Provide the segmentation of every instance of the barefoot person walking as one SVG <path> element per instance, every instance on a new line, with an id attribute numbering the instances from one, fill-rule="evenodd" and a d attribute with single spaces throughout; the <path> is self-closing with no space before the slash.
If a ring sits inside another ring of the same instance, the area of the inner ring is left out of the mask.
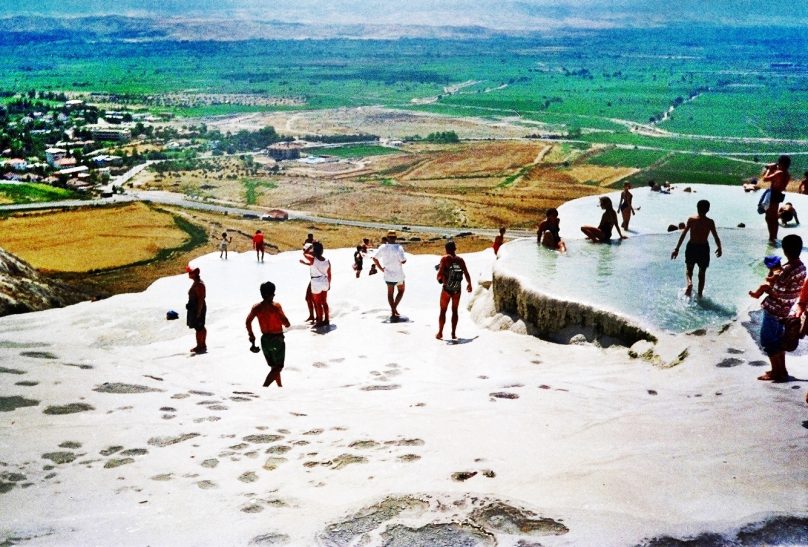
<path id="1" fill-rule="evenodd" d="M 207 353 L 206 340 L 207 333 L 205 325 L 206 317 L 206 288 L 200 277 L 200 269 L 187 266 L 186 269 L 189 278 L 193 280 L 192 285 L 188 293 L 188 301 L 186 305 L 187 315 L 187 319 L 186 323 L 188 327 L 195 330 L 196 342 L 196 346 L 191 349 L 191 353 L 200 354 Z"/>
<path id="2" fill-rule="evenodd" d="M 373 262 L 384 274 L 384 280 L 387 285 L 387 291 L 388 301 L 391 311 L 391 321 L 395 322 L 399 320 L 398 306 L 403 296 L 405 288 L 405 278 L 403 268 L 403 264 L 407 261 L 402 246 L 396 243 L 397 236 L 395 231 L 390 230 L 387 234 L 385 243 L 380 246 L 373 258 Z"/>
<path id="3" fill-rule="evenodd" d="M 624 185 L 624 189 L 620 196 L 618 207 L 622 217 L 623 221 L 621 225 L 624 230 L 628 230 L 631 215 L 635 214 L 635 211 L 633 207 L 633 196 L 631 192 L 631 184 L 627 182 Z"/>
<path id="4" fill-rule="evenodd" d="M 439 340 L 443 340 L 443 330 L 445 325 L 447 309 L 450 301 L 452 305 L 451 330 L 451 339 L 457 339 L 456 330 L 458 319 L 458 310 L 463 280 L 464 276 L 467 283 L 466 292 L 472 292 L 472 285 L 469 273 L 464 260 L 456 255 L 456 245 L 454 241 L 448 241 L 445 245 L 446 255 L 442 257 L 438 268 L 437 281 L 443 285 L 440 297 L 440 308 L 438 324 L 438 331 L 435 337 Z"/>
<path id="5" fill-rule="evenodd" d="M 692 292 L 692 277 L 694 268 L 697 264 L 699 268 L 698 277 L 698 297 L 702 298 L 705 284 L 706 272 L 710 262 L 710 250 L 708 240 L 709 235 L 712 234 L 717 246 L 715 253 L 717 258 L 722 256 L 722 248 L 713 219 L 706 217 L 711 205 L 708 200 L 700 200 L 697 204 L 697 215 L 689 218 L 674 250 L 671 255 L 671 259 L 675 260 L 678 256 L 679 250 L 686 236 L 690 232 L 690 238 L 685 251 L 686 277 L 686 284 L 685 296 L 690 296 Z"/>
<path id="6" fill-rule="evenodd" d="M 783 320 L 788 317 L 794 304 L 799 300 L 796 309 L 796 315 L 801 317 L 808 305 L 808 286 L 805 282 L 806 278 L 806 267 L 800 259 L 803 243 L 801 238 L 793 233 L 784 237 L 782 241 L 782 249 L 787 259 L 780 274 L 771 285 L 768 296 L 762 301 L 763 316 L 760 333 L 760 343 L 770 362 L 772 368 L 757 379 L 764 381 L 782 382 L 788 380 L 788 375 L 782 341 L 785 330 Z"/>
<path id="7" fill-rule="evenodd" d="M 257 318 L 262 335 L 260 342 L 267 364 L 271 369 L 264 382 L 262 387 L 269 387 L 274 380 L 278 387 L 282 387 L 281 372 L 284 366 L 285 356 L 285 345 L 283 327 L 289 327 L 290 323 L 279 303 L 274 302 L 275 286 L 272 282 L 265 282 L 260 287 L 260 291 L 263 301 L 253 306 L 246 320 L 246 326 L 250 343 L 254 345 L 256 339 L 252 329 L 252 320 Z"/>
<path id="8" fill-rule="evenodd" d="M 255 249 L 257 261 L 262 262 L 264 261 L 265 245 L 264 236 L 261 230 L 257 230 L 254 235 L 252 239 L 253 248 Z"/>

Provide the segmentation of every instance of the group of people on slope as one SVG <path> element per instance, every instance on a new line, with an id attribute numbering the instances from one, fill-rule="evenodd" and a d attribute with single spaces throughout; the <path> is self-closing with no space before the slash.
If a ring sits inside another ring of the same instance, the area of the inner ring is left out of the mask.
<path id="1" fill-rule="evenodd" d="M 279 303 L 274 301 L 276 287 L 271 281 L 260 285 L 261 301 L 253 306 L 245 322 L 252 351 L 262 351 L 270 370 L 262 386 L 267 387 L 274 383 L 282 387 L 281 373 L 285 359 L 285 343 L 283 329 L 291 324 Z M 306 322 L 312 322 L 315 328 L 328 326 L 330 322 L 327 297 L 332 277 L 330 261 L 325 257 L 322 243 L 314 239 L 313 234 L 309 234 L 303 246 L 303 257 L 299 262 L 309 267 L 310 279 L 305 296 L 310 315 Z M 439 310 L 437 339 L 442 339 L 448 307 L 451 303 L 451 337 L 456 340 L 460 294 L 462 290 L 462 281 L 466 280 L 466 291 L 472 292 L 472 284 L 470 275 L 464 260 L 456 254 L 456 243 L 450 240 L 445 245 L 446 252 L 437 267 L 437 279 L 442 287 L 439 303 Z M 397 234 L 391 230 L 387 234 L 372 259 L 384 276 L 391 313 L 390 322 L 398 322 L 401 318 L 398 308 L 404 293 L 405 281 L 403 266 L 406 262 L 406 255 L 401 245 L 396 242 Z M 187 325 L 196 332 L 196 346 L 190 350 L 195 354 L 207 354 L 205 321 L 207 312 L 205 283 L 201 280 L 200 269 L 187 267 L 186 271 L 193 284 L 188 292 Z M 257 319 L 261 333 L 260 347 L 255 345 L 256 337 L 253 331 L 252 322 Z M 365 252 L 370 243 L 366 238 L 363 243 Z"/>

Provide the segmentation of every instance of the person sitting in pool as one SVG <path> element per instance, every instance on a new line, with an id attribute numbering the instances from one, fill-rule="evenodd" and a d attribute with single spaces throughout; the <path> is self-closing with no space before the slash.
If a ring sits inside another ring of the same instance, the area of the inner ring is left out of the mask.
<path id="1" fill-rule="evenodd" d="M 753 291 L 749 291 L 749 295 L 753 298 L 757 299 L 764 294 L 768 294 L 770 291 L 772 286 L 777 280 L 783 271 L 780 256 L 766 256 L 764 259 L 764 263 L 769 270 L 769 273 L 766 278 L 765 282 Z"/>
<path id="2" fill-rule="evenodd" d="M 798 219 L 797 212 L 792 203 L 787 202 L 781 206 L 778 211 L 778 218 L 784 227 L 789 223 L 793 219 L 798 226 L 800 223 Z"/>
<path id="3" fill-rule="evenodd" d="M 537 232 L 537 242 L 542 246 L 562 252 L 566 252 L 566 246 L 560 236 L 560 222 L 557 208 L 549 208 L 546 212 L 545 218 L 539 225 Z"/>
<path id="4" fill-rule="evenodd" d="M 627 236 L 623 235 L 620 229 L 617 216 L 610 198 L 603 195 L 599 201 L 601 209 L 605 210 L 598 227 L 588 226 L 582 226 L 581 230 L 585 235 L 587 239 L 597 243 L 606 243 L 610 241 L 612 236 L 612 230 L 616 229 L 621 239 L 627 239 Z"/>
<path id="5" fill-rule="evenodd" d="M 709 266 L 710 260 L 710 250 L 708 240 L 708 236 L 712 234 L 717 246 L 715 253 L 717 257 L 721 257 L 722 253 L 721 243 L 716 231 L 715 222 L 710 218 L 706 216 L 711 204 L 706 200 L 700 200 L 697 204 L 697 215 L 689 218 L 674 250 L 671 255 L 672 260 L 676 260 L 680 247 L 689 231 L 691 235 L 685 251 L 686 277 L 687 285 L 684 296 L 690 296 L 692 292 L 692 276 L 695 264 L 699 266 L 698 281 L 698 297 L 702 297 L 705 284 L 706 270 Z"/>

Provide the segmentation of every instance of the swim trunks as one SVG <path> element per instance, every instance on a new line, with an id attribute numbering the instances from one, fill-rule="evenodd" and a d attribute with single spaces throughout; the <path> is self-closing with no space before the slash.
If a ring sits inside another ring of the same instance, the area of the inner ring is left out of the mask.
<path id="1" fill-rule="evenodd" d="M 261 347 L 264 354 L 270 367 L 274 368 L 276 367 L 283 368 L 285 357 L 285 344 L 284 335 L 281 333 L 267 333 L 262 335 L 261 340 Z"/>
<path id="2" fill-rule="evenodd" d="M 702 269 L 709 267 L 710 261 L 710 248 L 708 243 L 696 243 L 688 242 L 685 252 L 685 262 L 688 267 L 692 267 L 694 264 L 699 266 Z"/>
<path id="3" fill-rule="evenodd" d="M 189 328 L 197 330 L 202 330 L 205 328 L 206 312 L 206 305 L 203 304 L 201 314 L 197 315 L 197 304 L 189 302 L 186 306 L 188 311 L 186 324 Z"/>

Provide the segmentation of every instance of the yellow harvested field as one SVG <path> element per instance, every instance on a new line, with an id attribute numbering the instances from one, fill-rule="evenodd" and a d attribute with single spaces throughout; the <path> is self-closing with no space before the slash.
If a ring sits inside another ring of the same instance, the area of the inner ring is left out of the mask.
<path id="1" fill-rule="evenodd" d="M 188 240 L 189 236 L 175 224 L 172 215 L 154 210 L 144 204 L 137 203 L 118 207 L 85 208 L 81 210 L 19 214 L 0 221 L 0 238 L 3 248 L 25 260 L 37 269 L 56 272 L 84 272 L 118 267 L 153 258 L 160 250 L 178 247 Z"/>
<path id="2" fill-rule="evenodd" d="M 542 143 L 502 142 L 501 143 L 469 144 L 459 145 L 453 149 L 429 154 L 426 159 L 400 177 L 403 180 L 434 179 L 458 177 L 503 175 L 534 161 L 546 146 Z"/>
<path id="3" fill-rule="evenodd" d="M 640 169 L 625 167 L 618 167 L 602 166 L 587 164 L 580 164 L 567 169 L 566 173 L 578 183 L 592 183 L 607 187 L 625 178 L 638 172 Z"/>

